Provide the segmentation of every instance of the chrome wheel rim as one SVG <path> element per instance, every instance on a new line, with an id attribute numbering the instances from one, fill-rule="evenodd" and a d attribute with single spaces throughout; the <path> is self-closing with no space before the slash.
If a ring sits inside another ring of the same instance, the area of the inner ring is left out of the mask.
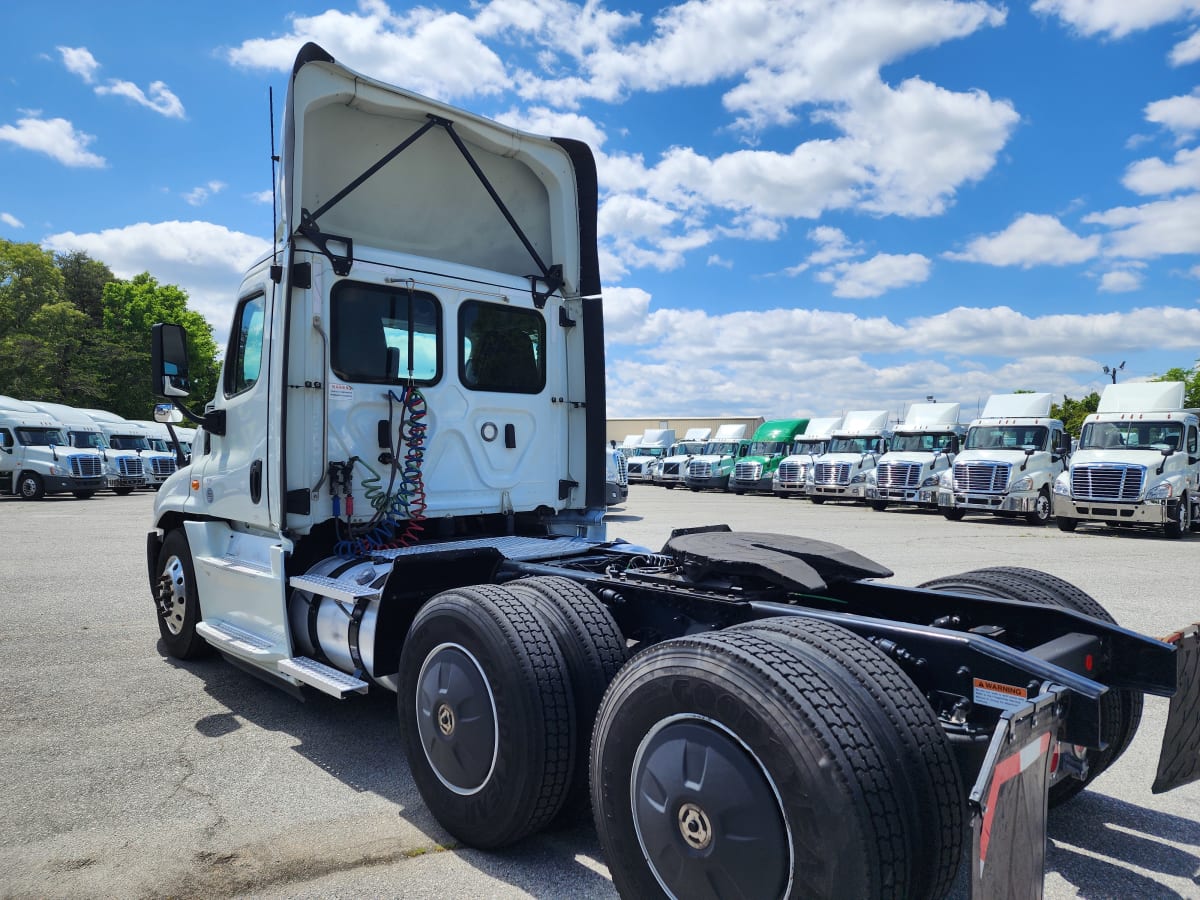
<path id="1" fill-rule="evenodd" d="M 160 616 L 171 635 L 178 635 L 182 632 L 186 611 L 187 589 L 185 569 L 179 557 L 173 555 L 166 562 L 159 580 L 159 592 L 158 603 Z"/>

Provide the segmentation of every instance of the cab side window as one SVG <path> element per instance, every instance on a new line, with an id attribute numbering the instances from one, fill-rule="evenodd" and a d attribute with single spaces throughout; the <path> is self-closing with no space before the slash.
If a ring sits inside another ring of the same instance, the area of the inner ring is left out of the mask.
<path id="1" fill-rule="evenodd" d="M 230 342 L 226 357 L 224 393 L 228 398 L 244 392 L 255 386 L 260 374 L 264 341 L 265 297 L 261 293 L 240 301 L 235 318 L 235 327 L 230 336 Z"/>
<path id="2" fill-rule="evenodd" d="M 459 309 L 460 352 L 459 357 L 460 378 L 464 386 L 474 390 L 533 394 L 540 393 L 546 385 L 546 362 L 545 358 L 546 326 L 543 316 L 538 311 L 476 301 L 466 301 Z"/>
<path id="3" fill-rule="evenodd" d="M 12 433 L 6 428 L 0 428 L 0 447 L 7 449 L 11 449 L 14 444 Z"/>
<path id="4" fill-rule="evenodd" d="M 1196 455 L 1200 446 L 1198 446 L 1198 429 L 1194 426 L 1189 426 L 1187 434 L 1187 453 L 1192 456 Z"/>

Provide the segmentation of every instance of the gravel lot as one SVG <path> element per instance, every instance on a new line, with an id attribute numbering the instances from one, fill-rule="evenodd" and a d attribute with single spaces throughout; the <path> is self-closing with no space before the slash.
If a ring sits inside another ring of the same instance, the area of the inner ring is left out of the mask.
<path id="1" fill-rule="evenodd" d="M 400 751 L 393 696 L 384 692 L 344 703 L 319 695 L 302 704 L 219 659 L 180 665 L 162 653 L 147 588 L 144 549 L 153 500 L 150 494 L 119 498 L 105 493 L 88 502 L 53 497 L 36 504 L 0 497 L 0 690 L 6 698 L 0 713 L 0 896 L 9 897 L 615 897 L 594 833 L 586 821 L 534 837 L 501 854 L 457 849 L 423 807 Z M 1172 542 L 1155 534 L 1083 528 L 1073 535 L 982 516 L 951 524 L 935 514 L 748 496 L 704 494 L 634 485 L 627 505 L 610 510 L 610 535 L 658 549 L 674 527 L 726 522 L 736 529 L 798 533 L 845 545 L 895 570 L 897 583 L 910 583 L 986 565 L 1027 565 L 1065 577 L 1098 598 L 1122 624 L 1156 636 L 1200 619 L 1200 534 Z M 1149 791 L 1168 704 L 1148 697 L 1142 728 L 1127 754 L 1084 795 L 1051 816 L 1046 897 L 1200 897 L 1200 783 L 1155 797 Z"/>

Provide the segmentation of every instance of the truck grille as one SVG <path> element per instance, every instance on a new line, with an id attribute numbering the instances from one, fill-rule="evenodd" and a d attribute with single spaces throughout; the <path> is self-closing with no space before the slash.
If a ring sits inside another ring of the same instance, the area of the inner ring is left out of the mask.
<path id="1" fill-rule="evenodd" d="M 1011 464 L 1003 463 L 982 462 L 980 463 L 955 463 L 954 468 L 954 490 L 960 492 L 999 494 L 1004 492 L 1007 487 L 1011 470 Z"/>
<path id="2" fill-rule="evenodd" d="M 802 483 L 806 480 L 809 463 L 784 462 L 778 467 L 779 481 L 787 483 Z"/>
<path id="3" fill-rule="evenodd" d="M 878 466 L 876 470 L 877 485 L 881 487 L 904 488 L 914 488 L 919 486 L 921 465 L 916 463 L 886 463 Z"/>
<path id="4" fill-rule="evenodd" d="M 97 456 L 72 455 L 70 459 L 70 469 L 73 477 L 86 478 L 100 477 L 102 473 L 101 459 Z"/>
<path id="5" fill-rule="evenodd" d="M 847 463 L 815 463 L 814 483 L 829 485 L 844 485 L 849 483 L 851 464 Z"/>
<path id="6" fill-rule="evenodd" d="M 1139 497 L 1145 480 L 1146 468 L 1139 466 L 1104 464 L 1074 466 L 1071 470 L 1071 484 L 1072 496 L 1076 499 L 1099 500 L 1136 501 Z"/>
<path id="7" fill-rule="evenodd" d="M 669 462 L 663 464 L 662 475 L 678 476 L 680 473 L 680 463 L 676 462 Z"/>
<path id="8" fill-rule="evenodd" d="M 622 454 L 616 454 L 616 464 L 618 472 L 617 483 L 624 485 L 628 485 L 628 470 L 626 457 Z"/>
<path id="9" fill-rule="evenodd" d="M 628 474 L 635 475 L 640 475 L 643 471 L 643 463 L 639 462 L 628 463 Z"/>
<path id="10" fill-rule="evenodd" d="M 692 478 L 701 479 L 707 479 L 712 477 L 712 463 L 706 462 L 693 462 L 689 463 L 687 471 L 687 476 Z"/>
<path id="11" fill-rule="evenodd" d="M 176 469 L 176 464 L 175 460 L 167 458 L 157 457 L 150 460 L 150 470 L 154 475 L 161 476 L 172 474 Z"/>
<path id="12" fill-rule="evenodd" d="M 738 462 L 735 468 L 734 477 L 736 481 L 756 481 L 761 477 L 762 467 L 760 463 L 754 462 Z"/>
<path id="13" fill-rule="evenodd" d="M 137 457 L 120 457 L 117 461 L 119 474 L 123 477 L 143 477 L 144 473 L 143 464 L 141 458 Z"/>

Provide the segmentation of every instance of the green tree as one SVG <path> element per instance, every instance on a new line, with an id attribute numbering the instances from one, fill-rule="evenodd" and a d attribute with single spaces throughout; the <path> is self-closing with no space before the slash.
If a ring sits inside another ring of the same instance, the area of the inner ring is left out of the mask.
<path id="1" fill-rule="evenodd" d="M 187 308 L 187 293 L 175 285 L 161 285 L 147 271 L 128 281 L 109 282 L 103 289 L 103 334 L 115 352 L 110 364 L 109 391 L 104 403 L 105 408 L 128 418 L 150 418 L 156 401 L 150 381 L 151 327 L 158 322 L 180 324 L 187 330 L 193 397 L 210 398 L 215 391 L 218 376 L 217 349 L 211 327 L 201 314 Z"/>
<path id="2" fill-rule="evenodd" d="M 1079 436 L 1085 416 L 1097 411 L 1101 395 L 1097 392 L 1093 392 L 1080 400 L 1064 396 L 1061 404 L 1055 403 L 1051 405 L 1050 416 L 1062 420 L 1068 433 Z"/>
<path id="3" fill-rule="evenodd" d="M 1185 407 L 1192 409 L 1200 408 L 1200 361 L 1197 361 L 1197 365 L 1190 370 L 1179 367 L 1173 367 L 1167 370 L 1166 373 L 1152 380 L 1156 381 L 1179 381 L 1185 383 Z"/>
<path id="4" fill-rule="evenodd" d="M 63 297 L 63 277 L 54 264 L 53 255 L 32 243 L 15 243 L 0 239 L 0 338 L 28 331 L 30 319 L 36 311 L 46 304 L 58 302 Z"/>
<path id="5" fill-rule="evenodd" d="M 82 251 L 56 254 L 55 260 L 64 280 L 64 297 L 87 316 L 98 329 L 103 323 L 103 291 L 106 284 L 117 280 L 107 265 L 91 258 Z"/>

